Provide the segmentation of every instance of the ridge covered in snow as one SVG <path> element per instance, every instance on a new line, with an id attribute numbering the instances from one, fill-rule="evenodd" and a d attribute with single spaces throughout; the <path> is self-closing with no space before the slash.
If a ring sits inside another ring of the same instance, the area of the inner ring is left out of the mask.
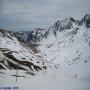
<path id="1" fill-rule="evenodd" d="M 0 69 L 17 69 L 17 65 L 19 65 L 19 68 L 22 69 L 23 69 L 30 72 L 34 72 L 36 69 L 36 71 L 41 70 L 43 65 L 42 66 L 43 60 L 41 57 L 35 55 L 35 53 L 31 48 L 33 47 L 29 47 L 23 43 L 18 40 L 15 36 L 13 32 L 11 32 L 0 29 Z"/>

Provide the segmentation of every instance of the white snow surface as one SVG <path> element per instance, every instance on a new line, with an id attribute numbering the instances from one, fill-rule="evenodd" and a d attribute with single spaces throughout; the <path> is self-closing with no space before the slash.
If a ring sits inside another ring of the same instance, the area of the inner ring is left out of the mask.
<path id="1" fill-rule="evenodd" d="M 27 73 L 23 71 L 19 71 L 18 75 L 25 76 L 23 77 L 18 77 L 17 82 L 16 81 L 16 77 L 12 76 L 9 75 L 16 75 L 16 71 L 12 70 L 11 71 L 9 70 L 10 71 L 7 70 L 3 71 L 5 70 L 0 71 L 1 72 L 7 73 L 5 74 L 0 74 L 0 87 L 18 87 L 18 89 L 16 90 L 90 90 L 90 72 L 84 71 L 88 69 L 89 68 L 85 68 L 89 65 L 88 64 L 84 65 L 86 64 L 80 64 L 82 65 L 78 65 L 74 68 L 73 66 L 73 70 L 75 71 L 71 71 L 67 73 L 65 73 L 61 67 L 57 69 L 48 69 L 47 72 L 43 71 L 39 72 L 36 76 L 31 76 L 27 74 L 25 74 Z M 90 66 L 90 61 L 89 64 Z M 70 67 L 69 69 L 70 71 Z M 68 72 L 68 68 L 67 70 Z M 77 73 L 77 77 L 76 75 Z"/>

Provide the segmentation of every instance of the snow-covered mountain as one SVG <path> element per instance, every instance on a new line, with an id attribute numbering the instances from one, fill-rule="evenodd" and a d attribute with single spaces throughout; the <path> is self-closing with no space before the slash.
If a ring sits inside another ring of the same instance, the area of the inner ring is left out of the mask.
<path id="1" fill-rule="evenodd" d="M 0 55 L 1 60 L 0 65 L 1 68 L 10 68 L 8 69 L 16 68 L 15 64 L 21 64 L 20 67 L 21 68 L 28 70 L 27 67 L 32 70 L 31 71 L 42 69 L 43 67 L 46 68 L 45 66 L 50 67 L 48 66 L 52 67 L 53 65 L 57 67 L 58 66 L 67 66 L 74 65 L 78 64 L 82 62 L 88 62 L 89 59 L 90 61 L 90 15 L 88 14 L 87 14 L 81 19 L 83 20 L 75 20 L 74 18 L 70 17 L 63 19 L 65 20 L 59 21 L 58 21 L 48 29 L 37 29 L 30 31 L 11 32 L 10 31 L 0 30 Z M 4 60 L 7 63 L 2 64 L 3 60 L 3 58 L 9 58 Z M 11 63 L 15 65 L 14 66 L 12 65 L 11 64 Z M 46 63 L 48 64 L 45 64 Z"/>
<path id="2" fill-rule="evenodd" d="M 0 29 L 0 69 L 8 69 L 12 70 L 13 69 L 17 69 L 17 67 L 20 69 L 26 70 L 27 71 L 31 73 L 31 74 L 35 74 L 36 72 L 37 71 L 42 69 L 44 65 L 43 64 L 43 59 L 40 57 L 35 55 L 35 51 L 34 53 L 35 50 L 32 50 L 33 48 L 29 46 L 29 47 L 23 43 L 18 40 L 18 38 L 16 38 L 14 33 L 13 32 Z"/>
<path id="3" fill-rule="evenodd" d="M 29 45 L 29 43 L 34 46 L 35 45 L 39 45 L 35 48 L 37 48 L 39 52 L 38 51 L 37 55 L 40 54 L 45 59 L 51 62 L 51 61 L 53 62 L 57 62 L 57 64 L 61 63 L 62 61 L 64 64 L 68 62 L 69 66 L 70 65 L 73 63 L 79 63 L 81 61 L 89 60 L 87 59 L 90 58 L 89 50 L 90 48 L 90 38 L 89 40 L 90 34 L 89 35 L 90 31 L 90 15 L 88 14 L 86 14 L 81 20 L 77 20 L 71 17 L 65 18 L 64 20 L 60 21 L 58 21 L 47 30 L 43 29 L 38 29 L 31 31 L 25 32 L 27 31 L 22 32 L 18 32 L 16 33 L 16 37 L 20 38 L 21 41 L 24 42 L 28 43 Z"/>
<path id="4" fill-rule="evenodd" d="M 24 31 L 16 32 L 15 35 L 18 39 L 19 37 L 19 40 L 28 44 L 37 45 L 38 45 L 40 41 L 44 36 L 47 30 L 45 29 L 37 28 L 39 29 L 35 29 L 31 31 Z"/>
<path id="5" fill-rule="evenodd" d="M 49 90 L 53 89 L 54 90 L 90 90 L 90 69 L 89 71 L 90 65 L 90 15 L 86 14 L 81 20 L 77 20 L 71 17 L 65 18 L 64 20 L 55 22 L 50 28 L 46 29 L 36 29 L 31 31 L 27 31 L 13 32 L 5 30 L 0 29 L 0 78 L 1 82 L 0 83 L 1 86 L 14 86 L 14 88 L 16 84 L 20 90 L 31 90 L 29 89 L 36 90 L 43 90 L 41 89 Z M 21 78 L 19 78 L 17 83 L 15 82 L 15 78 L 16 76 Z M 16 75 L 17 73 L 17 69 L 19 69 L 18 75 Z M 36 75 L 33 79 L 31 75 Z M 42 72 L 36 73 L 40 70 Z"/>
<path id="6" fill-rule="evenodd" d="M 90 61 L 90 15 L 85 15 L 83 19 L 80 22 L 78 19 L 78 21 L 70 17 L 71 18 L 67 18 L 61 21 L 57 21 L 53 26 L 51 26 L 45 34 L 46 38 L 44 38 L 39 42 L 40 46 L 37 48 L 41 51 L 38 53 L 41 53 L 45 59 L 53 63 L 59 64 L 62 65 L 70 65 L 77 64 L 81 62 L 88 62 L 89 59 Z"/>

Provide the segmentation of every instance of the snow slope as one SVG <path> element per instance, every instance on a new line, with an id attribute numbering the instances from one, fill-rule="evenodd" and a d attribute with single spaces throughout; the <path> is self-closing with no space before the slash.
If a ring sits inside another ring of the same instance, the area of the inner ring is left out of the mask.
<path id="1" fill-rule="evenodd" d="M 43 65 L 42 66 L 43 59 L 39 58 L 41 57 L 36 56 L 34 52 L 30 49 L 31 48 L 25 45 L 25 44 L 21 42 L 15 37 L 13 32 L 6 31 L 4 30 L 0 30 L 0 64 L 3 69 L 4 66 L 4 69 L 14 69 L 12 68 L 16 69 L 18 64 L 20 64 L 20 68 L 22 68 L 26 70 L 31 72 L 32 71 L 41 69 Z"/>
<path id="2" fill-rule="evenodd" d="M 69 65 L 76 64 L 86 61 L 90 60 L 90 28 L 87 28 L 85 23 L 82 23 L 84 24 L 79 26 L 72 22 L 72 27 L 70 27 L 70 28 L 61 30 L 61 28 L 56 30 L 58 31 L 54 34 L 54 30 L 56 29 L 55 27 L 51 27 L 48 31 L 48 33 L 47 38 L 44 38 L 41 40 L 39 48 L 37 48 L 41 51 L 39 53 L 47 60 L 53 63 L 64 65 Z M 67 26 L 66 20 L 68 22 L 65 18 L 66 21 L 62 21 L 66 23 L 64 25 L 66 24 Z M 60 22 L 59 23 L 61 26 Z M 64 27 L 66 28 L 66 26 Z"/>
<path id="3" fill-rule="evenodd" d="M 18 87 L 18 89 L 16 90 L 89 90 L 90 88 L 90 73 L 86 78 L 84 75 L 84 78 L 82 73 L 81 76 L 83 77 L 78 76 L 80 77 L 76 77 L 73 75 L 72 77 L 68 75 L 68 76 L 65 75 L 62 69 L 57 69 L 59 70 L 53 69 L 55 70 L 50 69 L 46 72 L 40 72 L 38 75 L 34 76 L 34 77 L 27 74 L 25 72 L 19 71 L 19 75 L 21 76 L 25 76 L 23 77 L 18 77 L 18 81 L 16 83 L 16 77 L 12 76 L 9 75 L 15 75 L 16 73 L 16 71 L 3 71 L 4 73 L 6 72 L 7 74 L 0 74 L 0 83 L 1 87 L 9 87 L 13 88 L 14 87 Z M 8 82 L 7 80 L 8 78 Z M 85 73 L 84 74 L 85 76 Z"/>
<path id="4" fill-rule="evenodd" d="M 71 65 L 71 64 L 75 63 L 79 63 L 81 61 L 89 60 L 90 58 L 90 44 L 89 46 L 90 40 L 90 29 L 86 29 L 83 25 L 81 28 L 80 26 L 78 31 L 75 27 L 71 29 L 64 31 L 63 31 L 59 33 L 58 31 L 57 36 L 56 38 L 54 35 L 49 35 L 51 36 L 46 39 L 44 39 L 40 42 L 41 46 L 40 44 L 39 49 L 40 50 L 42 55 L 46 57 L 48 60 L 53 62 L 54 63 L 58 63 L 56 64 L 63 62 L 63 64 L 67 63 Z"/>

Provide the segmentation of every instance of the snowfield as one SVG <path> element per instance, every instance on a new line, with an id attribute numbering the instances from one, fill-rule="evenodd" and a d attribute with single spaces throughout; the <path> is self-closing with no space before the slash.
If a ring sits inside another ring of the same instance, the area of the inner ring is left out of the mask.
<path id="1" fill-rule="evenodd" d="M 15 70 L 11 71 L 13 70 L 9 71 L 1 71 L 5 73 L 7 72 L 7 74 L 0 74 L 0 87 L 5 87 L 3 86 L 7 87 L 5 86 L 10 87 L 15 87 L 15 86 L 19 88 L 19 89 L 16 90 L 90 90 L 90 70 L 89 72 L 88 67 L 90 67 L 90 62 L 87 64 L 77 65 L 77 69 L 76 67 L 70 67 L 66 69 L 66 67 L 64 72 L 63 69 L 61 67 L 57 69 L 48 69 L 47 72 L 43 71 L 39 72 L 36 76 L 32 76 L 27 74 L 23 71 L 19 71 L 19 74 L 17 75 L 23 76 L 25 77 L 18 77 L 18 81 L 16 83 L 16 77 L 14 76 L 9 76 L 11 75 L 15 75 L 16 73 L 16 71 Z M 77 77 L 76 75 L 77 73 Z"/>

